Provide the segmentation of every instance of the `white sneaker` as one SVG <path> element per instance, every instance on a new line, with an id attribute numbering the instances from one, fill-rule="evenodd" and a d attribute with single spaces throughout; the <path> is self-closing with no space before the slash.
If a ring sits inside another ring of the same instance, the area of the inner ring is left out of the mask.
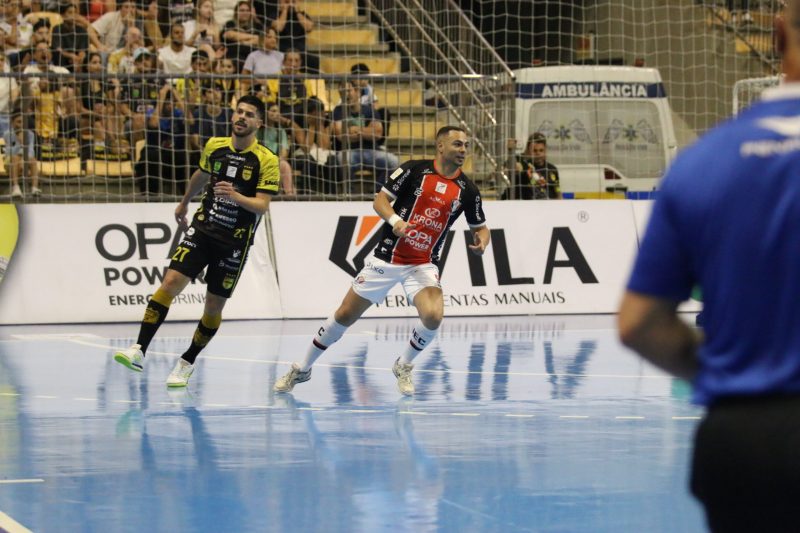
<path id="1" fill-rule="evenodd" d="M 398 357 L 393 366 L 392 370 L 397 379 L 398 390 L 405 396 L 410 396 L 414 394 L 415 390 L 411 375 L 413 368 L 413 364 L 400 362 L 400 358 Z"/>
<path id="2" fill-rule="evenodd" d="M 311 367 L 306 371 L 302 371 L 296 363 L 292 363 L 290 370 L 282 377 L 277 380 L 274 385 L 273 390 L 280 393 L 292 391 L 295 385 L 309 380 L 311 376 Z"/>
<path id="3" fill-rule="evenodd" d="M 42 193 L 42 190 L 38 187 L 32 187 L 31 192 L 32 196 L 36 197 L 40 197 Z"/>
<path id="4" fill-rule="evenodd" d="M 114 360 L 132 370 L 138 372 L 142 372 L 144 363 L 144 356 L 139 344 L 135 344 L 127 349 L 117 351 L 114 356 Z"/>
<path id="5" fill-rule="evenodd" d="M 11 194 L 12 198 L 22 198 L 23 194 L 19 185 L 15 185 L 12 187 Z"/>
<path id="6" fill-rule="evenodd" d="M 188 381 L 194 370 L 194 365 L 189 363 L 182 358 L 179 358 L 167 379 L 166 383 L 168 387 L 185 387 L 188 385 Z"/>

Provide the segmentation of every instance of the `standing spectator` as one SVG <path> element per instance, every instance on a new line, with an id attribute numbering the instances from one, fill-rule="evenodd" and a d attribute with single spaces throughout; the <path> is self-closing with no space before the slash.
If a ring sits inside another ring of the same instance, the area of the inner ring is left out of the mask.
<path id="1" fill-rule="evenodd" d="M 158 58 L 161 65 L 160 70 L 168 74 L 189 74 L 192 70 L 192 54 L 197 49 L 185 45 L 185 31 L 182 23 L 173 23 L 170 28 L 170 43 L 158 50 Z"/>
<path id="2" fill-rule="evenodd" d="M 111 53 L 108 58 L 107 65 L 107 71 L 111 74 L 130 74 L 134 72 L 134 54 L 137 49 L 144 47 L 144 41 L 142 33 L 139 28 L 133 26 L 128 28 L 125 37 L 125 45 Z"/>
<path id="3" fill-rule="evenodd" d="M 137 27 L 143 35 L 144 29 L 143 24 L 136 11 L 136 3 L 132 0 L 123 0 L 119 6 L 119 10 L 106 13 L 92 23 L 91 25 L 94 31 L 97 35 L 97 42 L 92 43 L 101 53 L 109 53 L 125 45 L 125 35 L 129 27 Z"/>
<path id="4" fill-rule="evenodd" d="M 20 91 L 19 85 L 14 77 L 0 77 L 0 136 L 4 135 L 10 128 L 10 114 L 17 104 Z M 6 35 L 4 31 L 0 28 L 0 70 L 4 73 L 10 73 L 11 69 L 10 65 L 5 55 L 5 41 Z"/>
<path id="5" fill-rule="evenodd" d="M 252 51 L 259 45 L 261 29 L 259 29 L 258 19 L 254 14 L 249 0 L 241 0 L 236 4 L 236 8 L 234 12 L 234 18 L 226 22 L 222 30 L 222 41 L 225 46 L 226 52 L 226 57 L 237 61 L 237 64 L 241 65 Z"/>
<path id="6" fill-rule="evenodd" d="M 285 195 L 295 195 L 295 189 L 292 168 L 288 161 L 291 146 L 289 142 L 289 138 L 281 123 L 281 116 L 279 107 L 276 103 L 268 104 L 267 111 L 267 117 L 263 127 L 259 135 L 259 139 L 263 145 L 279 157 L 279 168 L 282 188 Z"/>
<path id="7" fill-rule="evenodd" d="M 561 199 L 559 172 L 555 165 L 547 161 L 547 141 L 544 134 L 537 132 L 530 135 L 523 153 L 515 156 L 511 156 L 508 167 L 512 174 L 512 185 L 503 193 L 502 200 L 515 199 L 529 200 L 534 199 Z M 509 146 L 512 150 L 517 143 L 514 139 Z"/>
<path id="8" fill-rule="evenodd" d="M 23 83 L 29 83 L 35 112 L 35 130 L 38 137 L 49 142 L 55 141 L 58 130 L 58 119 L 62 111 L 60 105 L 64 100 L 62 90 L 64 77 L 29 77 Z M 27 66 L 23 72 L 27 74 L 42 74 L 46 73 L 63 74 L 69 74 L 68 70 L 62 67 L 51 64 L 51 51 L 46 42 L 41 42 L 36 45 L 33 55 L 33 64 Z"/>
<path id="9" fill-rule="evenodd" d="M 251 76 L 251 79 L 242 79 L 243 91 L 247 93 L 255 77 L 257 85 L 264 86 L 268 86 L 268 80 L 259 80 L 259 78 L 280 73 L 283 64 L 284 54 L 277 50 L 277 35 L 274 29 L 268 28 L 263 37 L 262 49 L 252 51 L 247 57 L 242 69 L 242 74 L 246 76 Z"/>
<path id="10" fill-rule="evenodd" d="M 255 4 L 258 16 L 265 20 L 271 20 L 271 27 L 276 30 L 279 40 L 279 50 L 283 52 L 290 50 L 299 50 L 304 56 L 304 63 L 310 72 L 319 73 L 319 56 L 307 53 L 306 40 L 306 35 L 314 29 L 315 23 L 308 14 L 298 8 L 296 0 L 257 0 Z"/>
<path id="11" fill-rule="evenodd" d="M 77 10 L 73 4 L 62 4 L 60 11 L 63 22 L 52 29 L 52 49 L 59 53 L 59 64 L 72 72 L 80 71 L 89 48 L 89 37 L 87 31 L 76 23 Z"/>
<path id="12" fill-rule="evenodd" d="M 225 53 L 220 41 L 221 27 L 214 20 L 213 0 L 198 0 L 196 12 L 194 18 L 183 22 L 186 37 L 186 45 L 205 51 L 209 58 L 214 59 L 220 58 Z"/>
<path id="13" fill-rule="evenodd" d="M 11 198 L 23 198 L 23 193 L 19 183 L 26 170 L 31 180 L 31 194 L 35 197 L 40 196 L 42 192 L 38 185 L 38 163 L 35 157 L 35 149 L 36 143 L 34 133 L 30 130 L 24 129 L 22 113 L 17 110 L 12 115 L 10 127 L 4 134 L 5 146 L 5 163 L 8 170 L 11 183 Z"/>
<path id="14" fill-rule="evenodd" d="M 195 109 L 192 116 L 191 133 L 189 140 L 191 155 L 191 167 L 195 168 L 199 165 L 200 153 L 205 145 L 211 137 L 225 137 L 228 133 L 233 111 L 229 106 L 223 105 L 222 92 L 217 88 L 212 86 L 203 88 L 203 104 Z"/>
<path id="15" fill-rule="evenodd" d="M 134 76 L 124 85 L 121 99 L 123 103 L 122 111 L 129 121 L 129 127 L 133 144 L 144 138 L 147 113 L 155 107 L 158 99 L 159 87 L 154 79 L 138 78 Z M 152 74 L 155 70 L 155 55 L 146 48 L 139 48 L 134 55 L 134 64 L 135 74 Z"/>
<path id="16" fill-rule="evenodd" d="M 125 124 L 120 96 L 121 90 L 117 85 L 109 83 L 104 86 L 105 93 L 102 102 L 95 107 L 93 131 L 94 145 L 94 158 L 101 159 L 126 160 L 130 158 L 130 145 L 126 137 Z"/>
<path id="17" fill-rule="evenodd" d="M 333 110 L 333 128 L 336 147 L 340 164 L 349 168 L 350 178 L 362 167 L 367 167 L 375 170 L 375 190 L 378 191 L 386 181 L 389 172 L 398 166 L 399 162 L 395 155 L 377 148 L 377 140 L 383 137 L 383 125 L 377 118 L 372 107 L 361 105 L 361 93 L 359 89 L 351 80 L 342 85 L 342 103 Z"/>
<path id="18" fill-rule="evenodd" d="M 188 176 L 188 155 L 186 150 L 187 124 L 180 99 L 176 97 L 174 88 L 169 84 L 165 84 L 159 91 L 157 104 L 147 115 L 146 143 L 143 157 L 137 164 L 135 169 L 139 182 L 139 188 L 142 193 L 154 193 L 183 194 Z M 161 181 L 168 187 L 162 190 Z"/>
<path id="19" fill-rule="evenodd" d="M 332 194 L 336 192 L 335 168 L 336 164 L 332 143 L 330 123 L 325 115 L 323 104 L 318 98 L 311 96 L 308 101 L 308 115 L 302 135 L 303 142 L 300 149 L 296 151 L 293 160 L 294 167 L 300 171 L 301 178 L 298 188 L 306 191 Z"/>
<path id="20" fill-rule="evenodd" d="M 107 12 L 113 11 L 116 3 L 115 0 L 89 0 L 86 19 L 91 23 L 98 19 Z"/>
<path id="21" fill-rule="evenodd" d="M 197 75 L 204 75 L 209 73 L 209 59 L 204 50 L 196 50 L 192 53 L 191 60 L 191 71 L 190 75 L 175 80 L 175 86 L 177 95 L 187 104 L 186 109 L 187 115 L 192 115 L 196 106 L 201 105 L 203 97 L 202 88 L 211 86 L 212 82 L 208 79 L 200 79 Z"/>
<path id="22" fill-rule="evenodd" d="M 81 131 L 88 137 L 95 137 L 92 131 L 94 123 L 102 110 L 101 108 L 105 99 L 105 93 L 104 89 L 106 85 L 100 76 L 103 71 L 102 59 L 99 52 L 93 52 L 88 55 L 85 69 L 88 74 L 93 75 L 90 78 L 81 80 L 78 85 L 81 110 Z"/>
<path id="23" fill-rule="evenodd" d="M 236 99 L 241 95 L 240 79 L 221 77 L 213 79 L 213 83 L 221 92 L 224 105 L 233 107 Z M 214 72 L 226 76 L 237 75 L 238 71 L 236 67 L 235 60 L 228 58 L 223 58 L 218 60 L 215 64 Z"/>
<path id="24" fill-rule="evenodd" d="M 710 531 L 749 531 L 788 532 L 797 530 L 795 497 L 800 478 L 800 465 L 797 460 L 800 431 L 800 337 L 796 324 L 800 311 L 800 269 L 796 268 L 800 241 L 796 223 L 800 217 L 800 181 L 796 178 L 800 157 L 793 130 L 800 101 L 798 90 L 800 79 L 800 0 L 788 0 L 784 17 L 776 18 L 777 51 L 782 54 L 786 84 L 763 91 L 761 101 L 716 128 L 679 154 L 662 181 L 619 312 L 618 322 L 621 340 L 655 366 L 693 383 L 693 401 L 708 407 L 695 433 L 691 478 L 691 492 L 703 504 Z M 679 303 L 688 299 L 695 285 L 702 287 L 704 310 L 703 334 L 689 325 L 676 314 Z"/>

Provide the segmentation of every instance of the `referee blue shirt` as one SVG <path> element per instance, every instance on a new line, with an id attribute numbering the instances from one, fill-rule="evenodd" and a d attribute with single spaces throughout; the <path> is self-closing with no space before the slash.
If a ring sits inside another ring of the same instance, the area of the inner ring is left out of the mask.
<path id="1" fill-rule="evenodd" d="M 694 284 L 701 285 L 704 297 L 704 327 L 707 340 L 700 350 L 700 368 L 694 384 L 694 402 L 708 405 L 723 397 L 736 396 L 800 393 L 800 84 L 790 84 L 766 91 L 761 101 L 736 118 L 721 125 L 680 154 L 664 178 L 627 288 L 632 292 L 677 301 L 687 300 Z"/>

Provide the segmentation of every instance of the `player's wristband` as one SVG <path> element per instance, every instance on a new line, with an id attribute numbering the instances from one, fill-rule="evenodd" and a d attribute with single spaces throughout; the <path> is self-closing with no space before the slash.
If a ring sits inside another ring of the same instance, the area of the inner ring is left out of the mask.
<path id="1" fill-rule="evenodd" d="M 393 229 L 396 224 L 396 223 L 402 220 L 400 216 L 395 213 L 395 214 L 391 215 L 387 222 Z"/>

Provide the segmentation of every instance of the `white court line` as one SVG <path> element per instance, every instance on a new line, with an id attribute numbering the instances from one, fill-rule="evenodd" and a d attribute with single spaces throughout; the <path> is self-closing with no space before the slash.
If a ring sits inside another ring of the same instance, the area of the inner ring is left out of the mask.
<path id="1" fill-rule="evenodd" d="M 206 403 L 208 404 L 204 404 L 204 406 L 209 407 L 230 407 L 230 405 L 229 404 L 215 403 Z"/>
<path id="2" fill-rule="evenodd" d="M 619 379 L 655 379 L 672 380 L 672 377 L 664 374 L 660 375 L 598 374 L 562 373 L 533 372 L 492 372 L 498 375 L 537 377 L 573 377 Z M 290 365 L 292 361 L 282 361 L 235 357 L 225 357 L 209 355 L 203 355 L 204 360 L 235 362 L 255 364 L 269 364 Z M 482 371 L 456 370 L 415 369 L 416 373 L 445 374 L 487 374 Z M 105 349 L 115 349 L 115 346 L 73 338 L 67 338 L 69 342 L 91 347 Z M 353 365 L 338 364 L 314 363 L 317 367 L 340 368 L 348 368 Z M 149 350 L 147 354 L 177 357 L 182 353 L 164 352 Z M 359 369 L 367 370 L 387 371 L 391 368 L 384 367 L 358 366 Z"/>
<path id="3" fill-rule="evenodd" d="M 33 398 L 40 399 L 55 399 L 59 398 L 57 396 L 47 395 L 34 395 Z"/>
<path id="4" fill-rule="evenodd" d="M 522 414 L 505 414 L 506 417 L 517 418 L 532 418 L 536 415 Z"/>
<path id="5" fill-rule="evenodd" d="M 87 401 L 96 402 L 98 401 L 97 398 L 90 398 L 76 397 L 78 398 L 73 398 L 73 400 L 78 401 Z"/>
<path id="6" fill-rule="evenodd" d="M 426 416 L 430 414 L 430 413 L 422 411 L 398 411 L 399 414 L 418 415 L 422 416 Z"/>
<path id="7" fill-rule="evenodd" d="M 672 420 L 699 420 L 702 418 L 699 416 L 674 416 L 673 415 Z"/>
<path id="8" fill-rule="evenodd" d="M 587 419 L 590 417 L 586 415 L 562 415 L 558 418 L 565 419 Z"/>
<path id="9" fill-rule="evenodd" d="M 376 410 L 368 409 L 353 409 L 351 410 L 344 410 L 344 412 L 349 413 L 354 413 L 358 414 L 367 413 L 365 414 L 374 413 L 380 413 L 384 411 L 380 410 L 374 409 Z"/>
<path id="10" fill-rule="evenodd" d="M 20 524 L 4 513 L 0 511 L 0 530 L 10 533 L 32 533 L 31 531 Z"/>
<path id="11" fill-rule="evenodd" d="M 646 418 L 643 416 L 616 416 L 615 419 L 622 420 L 643 420 Z"/>
<path id="12" fill-rule="evenodd" d="M 1 394 L 0 392 L 0 396 L 12 397 L 16 397 L 22 395 L 19 393 L 12 393 L 2 392 Z"/>
<path id="13" fill-rule="evenodd" d="M 141 402 L 138 400 L 114 400 L 113 403 L 132 404 L 138 404 Z"/>
<path id="14" fill-rule="evenodd" d="M 22 484 L 39 483 L 43 483 L 45 479 L 35 478 L 29 478 L 25 479 L 0 479 L 0 484 Z"/>
<path id="15" fill-rule="evenodd" d="M 446 413 L 451 416 L 470 417 L 476 417 L 480 416 L 480 413 Z"/>

